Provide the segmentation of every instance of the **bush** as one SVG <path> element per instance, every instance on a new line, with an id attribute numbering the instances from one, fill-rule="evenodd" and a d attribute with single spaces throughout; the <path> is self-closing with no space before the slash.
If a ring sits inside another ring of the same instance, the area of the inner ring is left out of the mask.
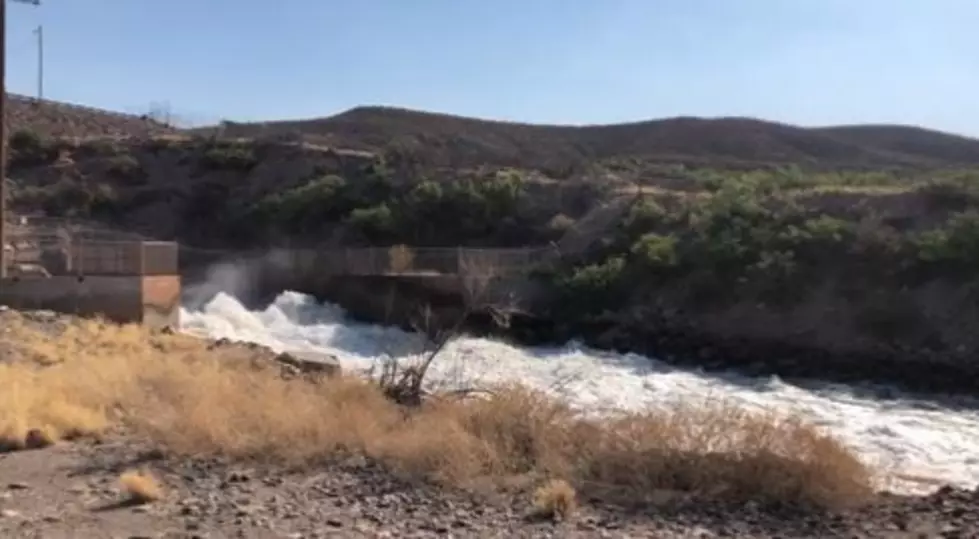
<path id="1" fill-rule="evenodd" d="M 242 143 L 214 142 L 206 147 L 201 158 L 201 165 L 208 169 L 215 170 L 227 170 L 250 171 L 258 162 L 254 147 L 250 144 Z"/>
<path id="2" fill-rule="evenodd" d="M 348 184 L 344 178 L 334 175 L 326 175 L 280 193 L 269 195 L 260 200 L 251 210 L 253 217 L 265 225 L 270 225 L 294 233 L 312 231 L 325 222 L 334 221 L 348 214 L 353 207 L 348 194 Z"/>
<path id="3" fill-rule="evenodd" d="M 18 130 L 11 134 L 8 143 L 11 151 L 10 160 L 12 166 L 34 166 L 53 162 L 58 156 L 58 148 L 56 144 L 51 144 L 42 139 L 38 134 L 29 130 Z"/>
<path id="4" fill-rule="evenodd" d="M 646 233 L 631 247 L 631 252 L 641 266 L 652 269 L 663 269 L 676 267 L 680 261 L 677 251 L 677 239 L 672 236 L 664 236 L 654 233 Z"/>
<path id="5" fill-rule="evenodd" d="M 394 215 L 390 208 L 387 204 L 383 203 L 369 208 L 360 208 L 353 210 L 347 220 L 349 224 L 357 229 L 371 240 L 380 240 L 393 234 L 395 230 L 395 220 Z"/>
<path id="6" fill-rule="evenodd" d="M 930 265 L 943 265 L 953 267 L 960 270 L 973 270 L 979 262 L 979 212 L 973 210 L 954 214 L 948 219 L 942 228 L 926 231 L 916 236 L 913 241 L 920 261 Z"/>
<path id="7" fill-rule="evenodd" d="M 109 175 L 118 179 L 136 184 L 140 183 L 147 178 L 146 172 L 138 160 L 134 156 L 122 154 L 111 157 L 107 160 L 106 170 Z"/>
<path id="8" fill-rule="evenodd" d="M 551 232 L 557 235 L 562 235 L 572 229 L 575 224 L 575 220 L 562 213 L 558 213 L 549 220 L 547 224 L 547 229 Z"/>
<path id="9" fill-rule="evenodd" d="M 84 140 L 78 147 L 79 152 L 84 156 L 101 157 L 112 157 L 117 155 L 122 151 L 117 141 L 100 139 Z"/>

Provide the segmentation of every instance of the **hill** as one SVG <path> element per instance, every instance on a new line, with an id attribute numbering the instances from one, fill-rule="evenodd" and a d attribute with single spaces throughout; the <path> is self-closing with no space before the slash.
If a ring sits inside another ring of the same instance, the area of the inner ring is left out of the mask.
<path id="1" fill-rule="evenodd" d="M 8 94 L 4 118 L 9 134 L 25 129 L 43 137 L 70 138 L 110 137 L 132 137 L 143 138 L 151 136 L 174 133 L 178 130 L 145 117 L 120 113 L 111 111 L 55 101 L 45 100 L 39 101 L 35 98 L 14 94 Z"/>
<path id="2" fill-rule="evenodd" d="M 247 138 L 298 135 L 333 146 L 370 150 L 391 149 L 420 161 L 443 166 L 470 166 L 483 164 L 541 169 L 549 172 L 596 162 L 632 160 L 707 163 L 714 165 L 737 164 L 795 164 L 823 168 L 846 167 L 874 168 L 889 167 L 933 167 L 979 163 L 979 140 L 914 127 L 892 126 L 848 126 L 824 128 L 806 128 L 748 118 L 709 118 L 682 117 L 623 124 L 584 126 L 535 125 L 503 122 L 385 107 L 359 107 L 331 117 L 305 120 L 252 123 L 228 123 L 223 126 L 224 135 Z M 213 134 L 215 128 L 205 128 L 195 132 Z"/>
<path id="3" fill-rule="evenodd" d="M 642 164 L 673 163 L 742 168 L 794 163 L 809 168 L 928 168 L 979 165 L 979 140 L 917 127 L 893 125 L 864 125 L 806 128 L 749 118 L 712 118 L 680 117 L 621 124 L 576 126 L 522 124 L 387 107 L 360 107 L 329 117 L 298 120 L 245 123 L 228 122 L 223 125 L 182 131 L 188 134 L 251 138 L 295 136 L 326 146 L 388 153 L 422 164 L 444 167 L 505 166 L 540 170 L 554 177 L 573 176 L 594 165 L 624 167 L 642 173 Z M 68 138 L 142 138 L 182 132 L 150 118 L 59 102 L 9 94 L 5 121 L 10 132 L 27 129 L 43 137 Z"/>

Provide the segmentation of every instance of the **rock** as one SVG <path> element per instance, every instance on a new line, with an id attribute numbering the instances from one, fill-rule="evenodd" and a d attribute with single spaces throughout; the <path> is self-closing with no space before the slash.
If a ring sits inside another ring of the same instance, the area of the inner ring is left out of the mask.
<path id="1" fill-rule="evenodd" d="M 30 488 L 28 484 L 21 482 L 12 482 L 7 485 L 8 490 L 26 490 Z"/>
<path id="2" fill-rule="evenodd" d="M 323 374 L 329 376 L 337 375 L 341 373 L 341 366 L 338 358 L 334 355 L 305 351 L 293 351 L 291 352 L 284 352 L 277 355 L 274 360 L 279 363 L 295 369 L 304 374 Z"/>
<path id="3" fill-rule="evenodd" d="M 26 435 L 24 444 L 26 449 L 39 449 L 47 447 L 54 444 L 52 439 L 40 430 L 35 428 L 28 431 Z"/>

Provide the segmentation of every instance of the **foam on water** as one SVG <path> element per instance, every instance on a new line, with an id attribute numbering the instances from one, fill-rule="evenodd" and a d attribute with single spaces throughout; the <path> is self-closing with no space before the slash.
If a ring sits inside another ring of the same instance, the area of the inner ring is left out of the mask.
<path id="1" fill-rule="evenodd" d="M 867 388 L 828 385 L 804 388 L 782 382 L 776 377 L 763 379 L 679 369 L 649 358 L 633 354 L 613 354 L 590 350 L 573 342 L 561 348 L 523 348 L 488 339 L 462 337 L 451 342 L 433 367 L 432 380 L 445 386 L 514 381 L 560 394 L 581 409 L 639 409 L 668 406 L 674 403 L 714 397 L 738 402 L 745 406 L 800 415 L 838 435 L 888 474 L 888 489 L 912 492 L 928 491 L 944 483 L 971 488 L 979 484 L 979 406 L 947 406 L 905 398 L 879 398 Z M 181 314 L 185 332 L 262 344 L 278 351 L 304 349 L 335 354 L 347 369 L 369 368 L 383 353 L 399 355 L 418 349 L 419 337 L 394 328 L 348 322 L 341 308 L 317 304 L 308 296 L 286 291 L 262 312 L 248 311 L 234 297 L 221 293 L 195 310 L 184 310 Z"/>

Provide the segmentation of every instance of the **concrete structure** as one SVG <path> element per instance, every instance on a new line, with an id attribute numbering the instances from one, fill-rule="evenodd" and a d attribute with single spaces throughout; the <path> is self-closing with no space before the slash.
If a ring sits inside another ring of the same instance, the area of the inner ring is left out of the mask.
<path id="1" fill-rule="evenodd" d="M 178 245 L 170 242 L 124 241 L 108 241 L 86 242 L 76 240 L 63 251 L 66 259 L 56 267 L 48 267 L 40 262 L 15 258 L 6 278 L 0 280 L 0 304 L 19 309 L 45 309 L 84 316 L 103 316 L 110 320 L 122 323 L 136 322 L 156 327 L 176 327 L 179 323 L 181 281 L 177 261 Z M 47 275 L 34 271 L 19 271 L 28 266 L 39 266 L 47 269 Z M 36 244 L 23 252 L 44 253 L 46 249 Z"/>

